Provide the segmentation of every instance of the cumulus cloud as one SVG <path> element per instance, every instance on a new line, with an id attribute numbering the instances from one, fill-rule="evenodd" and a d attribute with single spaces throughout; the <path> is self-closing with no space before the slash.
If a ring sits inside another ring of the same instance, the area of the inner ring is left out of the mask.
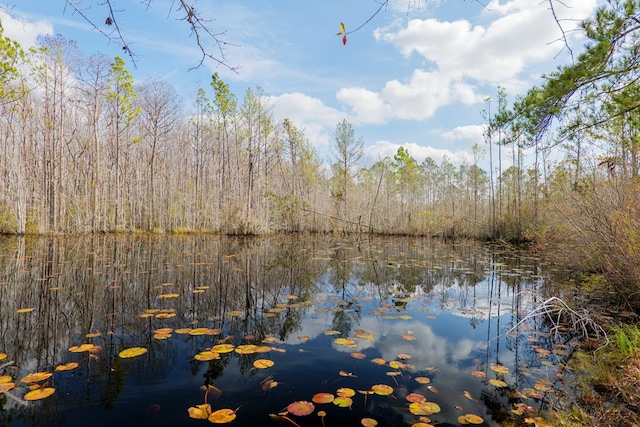
<path id="1" fill-rule="evenodd" d="M 391 80 L 378 92 L 373 91 L 358 87 L 350 87 L 339 90 L 336 96 L 337 100 L 351 109 L 355 115 L 355 124 L 384 123 L 392 119 L 415 120 L 422 120 L 432 117 L 440 107 L 456 102 L 468 105 L 481 101 L 481 97 L 475 94 L 472 86 L 458 79 L 454 79 L 437 72 L 428 72 L 421 70 L 415 70 L 409 80 L 403 83 L 397 80 Z"/>
<path id="2" fill-rule="evenodd" d="M 351 121 L 351 117 L 340 111 L 325 105 L 321 100 L 299 92 L 294 92 L 266 98 L 266 102 L 272 107 L 273 115 L 276 120 L 280 120 L 288 118 L 305 132 L 306 137 L 321 151 L 326 151 L 331 144 L 333 138 L 332 133 L 336 125 L 344 119 Z"/>
<path id="3" fill-rule="evenodd" d="M 455 144 L 459 143 L 463 143 L 466 145 L 471 145 L 475 143 L 479 143 L 484 141 L 484 136 L 483 136 L 486 126 L 484 125 L 468 125 L 466 126 L 460 126 L 445 132 L 442 135 L 444 139 Z"/>
<path id="4" fill-rule="evenodd" d="M 9 14 L 4 10 L 0 9 L 0 20 L 4 31 L 4 35 L 9 38 L 18 42 L 23 48 L 32 47 L 36 45 L 39 36 L 54 33 L 53 26 L 50 22 L 42 20 L 34 21 L 30 22 L 21 20 Z"/>
<path id="5" fill-rule="evenodd" d="M 494 20 L 486 26 L 472 24 L 466 20 L 460 20 L 449 22 L 432 19 L 412 19 L 400 27 L 398 23 L 389 27 L 377 29 L 374 34 L 377 40 L 391 43 L 405 56 L 416 53 L 432 63 L 438 72 L 454 78 L 465 77 L 481 82 L 496 85 L 517 77 L 529 64 L 552 58 L 563 47 L 555 42 L 561 39 L 561 31 L 548 8 L 541 5 L 538 0 L 516 0 L 502 3 L 493 0 L 486 8 L 488 17 Z M 559 4 L 556 10 L 569 35 L 579 21 L 590 14 L 596 6 L 596 0 L 574 1 L 570 8 Z"/>
<path id="6" fill-rule="evenodd" d="M 400 147 L 404 147 L 417 162 L 422 163 L 428 156 L 439 164 L 445 157 L 451 162 L 455 164 L 468 164 L 473 162 L 473 158 L 472 154 L 464 150 L 453 151 L 446 149 L 435 148 L 428 145 L 420 145 L 414 142 L 402 143 L 397 143 L 381 140 L 372 145 L 365 147 L 365 156 L 372 162 L 378 161 L 387 157 L 392 158 Z"/>
<path id="7" fill-rule="evenodd" d="M 531 85 L 523 81 L 531 78 L 527 73 L 530 67 L 552 58 L 562 50 L 560 22 L 565 32 L 570 36 L 580 20 L 588 16 L 596 6 L 597 0 L 575 0 L 556 4 L 555 11 L 559 19 L 557 23 L 548 8 L 537 0 L 515 0 L 506 2 L 494 0 L 485 9 L 487 25 L 473 25 L 468 20 L 440 21 L 432 18 L 422 19 L 398 20 L 386 27 L 376 29 L 373 34 L 377 41 L 389 43 L 406 57 L 416 53 L 426 61 L 426 69 L 416 69 L 406 81 L 390 80 L 379 91 L 358 87 L 342 88 L 337 94 L 338 101 L 349 107 L 355 116 L 357 123 L 384 123 L 392 119 L 421 120 L 430 118 L 443 106 L 458 104 L 469 105 L 481 102 L 485 98 L 476 88 L 486 85 L 493 87 L 500 86 L 518 91 Z"/>

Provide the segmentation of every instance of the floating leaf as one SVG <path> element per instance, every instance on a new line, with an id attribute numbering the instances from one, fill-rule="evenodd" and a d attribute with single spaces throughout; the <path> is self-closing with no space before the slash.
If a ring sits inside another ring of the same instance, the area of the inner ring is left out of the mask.
<path id="1" fill-rule="evenodd" d="M 341 332 L 336 330 L 326 330 L 325 332 L 324 330 L 324 335 L 328 335 L 326 336 L 333 335 L 337 335 L 341 334 Z"/>
<path id="2" fill-rule="evenodd" d="M 427 385 L 427 390 L 429 390 L 431 392 L 436 394 L 439 393 L 438 389 L 436 387 L 429 385 L 428 387 Z"/>
<path id="3" fill-rule="evenodd" d="M 375 334 L 359 329 L 355 331 L 355 337 L 358 338 L 362 339 L 373 340 L 375 336 Z"/>
<path id="4" fill-rule="evenodd" d="M 416 337 L 414 335 L 410 334 L 404 334 L 403 336 L 402 334 L 402 339 L 409 341 L 411 341 L 416 340 Z"/>
<path id="5" fill-rule="evenodd" d="M 220 359 L 220 357 L 218 353 L 213 351 L 207 350 L 208 351 L 203 351 L 199 353 L 194 356 L 194 359 L 201 361 L 207 361 Z"/>
<path id="6" fill-rule="evenodd" d="M 242 315 L 243 313 L 242 311 L 238 310 L 233 310 L 228 312 L 227 311 L 227 315 L 233 317 L 238 317 Z"/>
<path id="7" fill-rule="evenodd" d="M 401 353 L 397 355 L 397 358 L 401 360 L 408 360 L 412 359 L 412 356 L 408 354 L 402 353 Z"/>
<path id="8" fill-rule="evenodd" d="M 331 403 L 334 399 L 334 395 L 330 393 L 322 392 L 318 393 L 316 393 L 312 398 L 313 403 L 322 404 Z"/>
<path id="9" fill-rule="evenodd" d="M 139 356 L 146 353 L 148 351 L 146 348 L 140 347 L 134 347 L 123 350 L 119 353 L 119 357 L 124 358 L 131 358 Z"/>
<path id="10" fill-rule="evenodd" d="M 68 349 L 71 352 L 77 353 L 84 352 L 88 352 L 93 350 L 95 346 L 94 344 L 86 343 L 88 344 L 83 344 L 79 346 L 73 346 Z"/>
<path id="11" fill-rule="evenodd" d="M 267 359 L 258 359 L 253 362 L 253 366 L 258 369 L 265 369 L 274 366 L 274 361 Z"/>
<path id="12" fill-rule="evenodd" d="M 295 415 L 300 416 L 305 416 L 310 414 L 315 410 L 315 406 L 312 402 L 306 401 L 297 401 L 292 403 L 287 406 L 287 411 Z"/>
<path id="13" fill-rule="evenodd" d="M 471 375 L 480 378 L 485 378 L 486 376 L 486 374 L 482 371 L 475 370 L 471 372 Z"/>
<path id="14" fill-rule="evenodd" d="M 342 371 L 338 372 L 338 374 L 342 377 L 348 377 L 357 378 L 352 372 Z"/>
<path id="15" fill-rule="evenodd" d="M 27 375 L 20 380 L 23 383 L 28 384 L 42 381 L 47 379 L 51 377 L 53 373 L 47 372 L 35 372 L 37 373 L 32 373 Z"/>
<path id="16" fill-rule="evenodd" d="M 78 367 L 79 366 L 77 362 L 70 362 L 70 363 L 59 365 L 55 368 L 55 371 L 67 371 L 72 370 Z"/>
<path id="17" fill-rule="evenodd" d="M 197 419 L 208 419 L 209 415 L 212 413 L 211 409 L 211 405 L 207 403 L 188 408 L 188 413 L 190 418 Z"/>
<path id="18" fill-rule="evenodd" d="M 40 388 L 29 392 L 24 395 L 23 399 L 29 401 L 41 400 L 50 396 L 55 393 L 55 389 L 50 387 L 46 387 L 48 388 Z"/>
<path id="19" fill-rule="evenodd" d="M 102 336 L 100 332 L 95 332 L 93 333 L 89 333 L 84 336 L 87 338 L 94 338 Z"/>
<path id="20" fill-rule="evenodd" d="M 436 413 L 440 413 L 441 409 L 438 404 L 433 402 L 429 402 L 425 401 L 426 402 L 412 402 L 409 406 L 409 410 L 412 414 L 417 415 L 422 415 L 427 416 Z"/>
<path id="21" fill-rule="evenodd" d="M 362 418 L 361 420 L 361 424 L 365 427 L 373 427 L 377 426 L 378 422 L 374 419 L 370 418 Z"/>
<path id="22" fill-rule="evenodd" d="M 214 423 L 221 424 L 228 423 L 232 421 L 236 418 L 236 412 L 233 410 L 225 408 L 226 409 L 220 409 L 215 411 L 210 414 L 208 418 L 209 422 Z"/>
<path id="23" fill-rule="evenodd" d="M 353 347 L 357 345 L 357 344 L 354 339 L 348 338 L 344 338 L 340 337 L 342 338 L 337 338 L 334 340 L 334 344 L 343 346 L 348 347 Z"/>
<path id="24" fill-rule="evenodd" d="M 273 350 L 273 348 L 269 346 L 265 345 L 257 345 L 255 349 L 255 353 L 267 353 Z"/>
<path id="25" fill-rule="evenodd" d="M 245 355 L 249 354 L 253 354 L 256 352 L 257 346 L 253 344 L 243 344 L 236 347 L 235 350 L 236 353 Z"/>
<path id="26" fill-rule="evenodd" d="M 167 294 L 162 294 L 158 296 L 159 298 L 164 299 L 176 298 L 179 297 L 179 294 L 175 293 L 169 293 Z"/>
<path id="27" fill-rule="evenodd" d="M 458 417 L 458 422 L 460 422 L 460 424 L 466 425 L 470 424 L 475 425 L 483 424 L 485 420 L 481 417 L 477 415 L 473 414 L 466 414 Z"/>
<path id="28" fill-rule="evenodd" d="M 311 338 L 309 336 L 305 335 L 303 336 L 298 336 L 298 339 L 301 341 L 307 341 Z"/>
<path id="29" fill-rule="evenodd" d="M 0 384 L 2 384 L 7 383 L 12 381 L 12 377 L 9 375 L 0 375 Z"/>
<path id="30" fill-rule="evenodd" d="M 370 361 L 373 363 L 379 365 L 384 365 L 386 364 L 386 360 L 381 358 L 375 358 Z"/>
<path id="31" fill-rule="evenodd" d="M 333 404 L 340 407 L 351 407 L 353 402 L 351 398 L 350 397 L 346 397 L 338 396 L 333 400 Z"/>
<path id="32" fill-rule="evenodd" d="M 430 378 L 426 377 L 417 377 L 416 376 L 415 381 L 423 385 L 428 384 L 431 382 Z"/>
<path id="33" fill-rule="evenodd" d="M 389 367 L 391 367 L 393 369 L 404 369 L 405 365 L 401 362 L 397 361 L 392 361 L 390 362 L 389 363 Z"/>
<path id="34" fill-rule="evenodd" d="M 193 336 L 208 335 L 217 335 L 221 333 L 221 331 L 222 330 L 203 327 L 199 328 L 189 329 L 188 334 Z"/>
<path id="35" fill-rule="evenodd" d="M 393 389 L 391 386 L 384 384 L 377 384 L 371 387 L 372 392 L 373 391 L 377 394 L 382 396 L 389 395 L 393 393 Z"/>
<path id="36" fill-rule="evenodd" d="M 501 365 L 491 364 L 490 367 L 490 369 L 499 374 L 505 374 L 509 373 L 509 368 L 505 366 Z"/>
<path id="37" fill-rule="evenodd" d="M 17 313 L 27 313 L 32 312 L 36 309 L 32 307 L 27 307 L 29 308 L 22 308 L 17 310 Z"/>
<path id="38" fill-rule="evenodd" d="M 366 358 L 367 357 L 365 353 L 361 352 L 354 352 L 350 353 L 350 356 L 356 359 L 357 359 L 361 360 Z"/>
<path id="39" fill-rule="evenodd" d="M 225 343 L 221 344 L 215 345 L 211 348 L 211 351 L 222 354 L 224 353 L 228 353 L 233 351 L 235 347 L 231 344 Z"/>
<path id="40" fill-rule="evenodd" d="M 161 319 L 165 319 L 172 318 L 176 316 L 176 313 L 174 312 L 161 312 L 157 314 L 156 313 L 155 318 Z"/>
<path id="41" fill-rule="evenodd" d="M 9 391 L 15 387 L 15 383 L 11 382 L 6 382 L 4 383 L 0 383 L 0 394 L 4 393 L 8 391 Z"/>
<path id="42" fill-rule="evenodd" d="M 8 357 L 6 353 L 0 353 L 0 361 L 6 359 Z"/>
<path id="43" fill-rule="evenodd" d="M 418 393 L 411 393 L 406 396 L 406 400 L 410 402 L 423 402 L 427 400 L 426 397 Z"/>
<path id="44" fill-rule="evenodd" d="M 336 394 L 340 397 L 351 397 L 355 395 L 355 390 L 348 388 L 344 387 L 346 388 L 339 388 L 336 392 Z"/>
<path id="45" fill-rule="evenodd" d="M 476 398 L 475 400 L 472 395 L 471 395 L 469 391 L 465 390 L 464 393 L 463 393 L 466 398 L 472 401 L 476 402 Z"/>
<path id="46" fill-rule="evenodd" d="M 504 381 L 497 379 L 490 379 L 489 382 L 492 385 L 499 388 L 506 387 L 509 385 Z"/>

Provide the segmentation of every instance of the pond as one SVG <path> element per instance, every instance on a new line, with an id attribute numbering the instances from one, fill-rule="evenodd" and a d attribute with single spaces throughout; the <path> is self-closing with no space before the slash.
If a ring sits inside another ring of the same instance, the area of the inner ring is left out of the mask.
<path id="1" fill-rule="evenodd" d="M 3 238 L 0 244 L 0 426 L 116 426 L 204 426 L 216 421 L 234 426 L 278 425 L 289 426 L 421 426 L 497 425 L 506 418 L 534 418 L 555 401 L 562 376 L 561 363 L 569 349 L 555 343 L 546 323 L 528 313 L 538 302 L 551 273 L 549 266 L 526 252 L 472 242 L 449 243 L 421 238 L 340 238 L 332 236 L 298 236 L 238 239 L 209 236 L 98 235 L 69 237 Z"/>

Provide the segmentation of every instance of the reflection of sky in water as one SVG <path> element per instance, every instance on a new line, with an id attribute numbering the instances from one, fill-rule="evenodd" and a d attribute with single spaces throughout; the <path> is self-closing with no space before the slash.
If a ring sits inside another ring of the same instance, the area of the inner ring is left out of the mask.
<path id="1" fill-rule="evenodd" d="M 420 294 L 397 311 L 390 305 L 391 309 L 383 314 L 391 316 L 409 315 L 410 319 L 387 319 L 382 315 L 369 314 L 380 308 L 380 300 L 369 301 L 359 308 L 361 317 L 351 326 L 351 338 L 357 328 L 375 334 L 375 339 L 354 338 L 357 343 L 356 347 L 345 347 L 332 342 L 335 336 L 325 336 L 324 331 L 332 329 L 332 319 L 336 315 L 333 311 L 311 312 L 302 320 L 299 331 L 288 338 L 286 344 L 304 352 L 305 357 L 300 360 L 303 367 L 311 358 L 312 364 L 327 364 L 330 357 L 338 360 L 337 356 L 315 357 L 313 353 L 329 343 L 336 352 L 344 354 L 339 369 L 370 379 L 377 378 L 380 382 L 397 387 L 393 378 L 399 380 L 398 399 L 411 392 L 421 393 L 441 406 L 443 412 L 430 416 L 435 420 L 454 420 L 461 414 L 460 409 L 487 417 L 481 405 L 466 398 L 463 394 L 466 390 L 478 400 L 484 387 L 482 380 L 472 376 L 470 372 L 477 369 L 484 369 L 490 379 L 496 375 L 487 368 L 488 364 L 498 362 L 509 366 L 515 363 L 513 353 L 505 347 L 505 336 L 510 326 L 510 314 L 514 296 L 512 291 L 504 294 L 498 308 L 497 299 L 488 297 L 489 287 L 486 281 L 477 286 L 475 297 L 468 297 L 470 289 L 446 289 L 446 304 L 439 298 Z M 412 358 L 406 362 L 416 367 L 398 377 L 390 377 L 385 374 L 393 370 L 388 367 L 374 365 L 370 360 L 379 357 L 389 361 L 396 360 L 399 353 L 410 354 Z M 372 404 L 382 412 L 392 410 L 408 422 L 416 422 L 415 417 L 406 415 L 406 407 L 396 404 L 392 405 L 378 398 Z M 432 379 L 430 385 L 439 390 L 436 395 L 425 386 L 410 379 L 417 376 L 426 376 Z M 354 359 L 348 354 L 355 351 L 362 352 L 368 356 L 363 360 Z M 407 340 L 402 337 L 408 333 L 416 340 Z M 299 336 L 308 337 L 308 341 L 300 341 Z M 352 309 L 347 309 L 347 314 L 352 313 Z"/>
<path id="2" fill-rule="evenodd" d="M 231 426 L 271 425 L 267 414 L 281 411 L 294 400 L 310 400 L 318 391 L 334 393 L 339 386 L 368 391 L 373 384 L 387 384 L 394 388 L 393 396 L 366 396 L 357 393 L 351 410 L 321 404 L 315 409 L 327 411 L 326 426 L 359 425 L 363 415 L 378 419 L 379 426 L 410 425 L 419 419 L 408 412 L 405 396 L 414 391 L 441 405 L 442 412 L 430 417 L 440 426 L 457 425 L 456 417 L 467 412 L 483 416 L 489 425 L 494 425 L 480 398 L 484 391 L 493 397 L 501 393 L 469 372 L 477 369 L 486 372 L 488 378 L 496 378 L 488 364 L 500 362 L 513 371 L 504 378 L 512 384 L 516 380 L 514 365 L 523 363 L 512 349 L 523 342 L 508 337 L 507 332 L 513 325 L 511 311 L 516 307 L 522 310 L 532 305 L 528 294 L 516 298 L 516 286 L 501 282 L 498 276 L 478 277 L 432 274 L 440 268 L 400 271 L 402 256 L 393 263 L 380 262 L 381 283 L 378 287 L 365 278 L 363 262 L 354 262 L 340 286 L 335 285 L 335 272 L 319 271 L 313 279 L 313 296 L 320 300 L 317 304 L 283 310 L 264 322 L 282 329 L 288 312 L 305 313 L 292 321 L 284 342 L 272 345 L 284 351 L 250 356 L 222 355 L 224 362 L 196 362 L 193 355 L 212 346 L 215 338 L 175 335 L 165 342 L 145 337 L 139 331 L 149 332 L 151 321 L 135 332 L 128 323 L 114 326 L 115 335 L 138 339 L 150 350 L 148 355 L 111 366 L 97 359 L 74 371 L 56 375 L 56 395 L 41 404 L 43 410 L 58 411 L 63 425 L 125 426 L 208 425 L 206 421 L 188 419 L 187 407 L 202 403 L 204 393 L 199 388 L 207 378 L 224 393 L 210 402 L 214 408 L 239 408 L 238 417 Z M 188 312 L 183 308 L 184 319 L 166 323 L 181 328 L 193 318 L 223 318 L 224 334 L 234 334 L 234 343 L 239 344 L 244 333 L 242 317 L 233 319 L 194 304 L 195 298 L 187 302 L 200 311 Z M 282 302 L 291 289 L 284 286 L 272 295 L 256 296 L 255 311 L 246 322 L 250 325 L 259 325 L 264 310 Z M 401 353 L 412 355 L 406 362 L 415 368 L 399 371 L 372 363 L 371 359 L 379 357 L 391 362 Z M 353 348 L 338 345 L 324 332 L 332 329 L 348 330 L 358 344 Z M 263 357 L 272 359 L 276 365 L 266 370 L 251 369 L 252 361 Z M 321 425 L 314 413 L 308 417 L 294 419 L 303 427 Z M 22 361 L 22 368 L 32 371 L 40 369 L 36 357 Z M 354 338 L 357 328 L 375 334 L 373 339 Z M 269 377 L 279 385 L 265 392 L 261 384 Z M 112 387 L 114 401 L 108 410 L 105 396 Z M 430 378 L 431 384 L 421 385 L 414 379 L 420 376 Z M 363 352 L 367 357 L 360 361 L 349 354 L 355 351 Z M 28 422 L 15 417 L 12 426 L 28 426 Z M 236 300 L 227 310 L 242 308 Z M 404 293 L 406 283 L 412 283 L 411 293 Z M 339 376 L 340 370 L 352 373 L 353 377 Z M 134 313 L 128 313 L 133 322 L 140 322 Z M 225 289 L 221 283 L 208 290 Z M 403 335 L 411 335 L 415 340 L 403 340 Z M 153 283 L 162 283 L 168 279 L 160 277 Z M 467 390 L 475 401 L 463 396 Z M 389 376 L 388 372 L 402 372 L 397 376 Z M 235 290 L 242 297 L 245 289 Z M 209 285 L 209 277 L 201 284 Z M 193 283 L 190 276 L 184 283 Z"/>

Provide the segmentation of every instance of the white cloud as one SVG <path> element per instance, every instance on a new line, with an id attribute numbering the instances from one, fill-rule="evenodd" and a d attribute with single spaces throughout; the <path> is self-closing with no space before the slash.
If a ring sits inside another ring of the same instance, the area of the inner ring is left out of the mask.
<path id="1" fill-rule="evenodd" d="M 482 99 L 475 94 L 472 86 L 457 79 L 453 79 L 440 73 L 415 70 L 409 80 L 405 83 L 395 80 L 388 81 L 379 93 L 358 87 L 344 88 L 338 91 L 336 96 L 338 101 L 350 107 L 355 115 L 354 124 L 376 123 L 381 124 L 393 119 L 414 120 L 422 120 L 432 117 L 440 107 L 456 102 L 468 105 L 478 102 Z"/>
<path id="2" fill-rule="evenodd" d="M 483 133 L 484 133 L 486 126 L 484 125 L 468 125 L 466 126 L 459 126 L 449 131 L 444 132 L 442 135 L 445 140 L 450 141 L 455 144 L 458 143 L 463 143 L 466 145 L 471 145 L 475 143 L 480 143 L 484 141 Z"/>
<path id="3" fill-rule="evenodd" d="M 390 80 L 378 91 L 357 87 L 347 87 L 338 91 L 337 100 L 352 109 L 356 124 L 383 123 L 393 119 L 422 120 L 432 117 L 440 107 L 457 104 L 471 105 L 483 101 L 484 95 L 476 92 L 476 87 L 481 85 L 500 86 L 519 92 L 530 86 L 529 80 L 532 76 L 526 73 L 531 67 L 552 59 L 562 49 L 560 29 L 548 7 L 536 0 L 516 0 L 503 3 L 496 0 L 484 9 L 488 19 L 493 19 L 487 26 L 473 25 L 468 20 L 440 21 L 433 19 L 412 19 L 407 22 L 399 20 L 388 26 L 374 31 L 376 40 L 390 43 L 407 57 L 415 52 L 429 62 L 430 69 L 415 69 L 407 81 Z M 589 15 L 596 6 L 596 0 L 574 0 L 574 5 L 556 4 L 556 13 L 568 35 L 579 21 Z"/>
<path id="4" fill-rule="evenodd" d="M 4 10 L 0 9 L 0 21 L 4 30 L 4 36 L 16 41 L 24 48 L 36 46 L 38 37 L 42 35 L 50 34 L 50 35 L 54 33 L 53 26 L 50 22 L 42 20 L 31 22 L 21 20 L 14 17 L 9 14 Z"/>
<path id="5" fill-rule="evenodd" d="M 442 22 L 435 19 L 412 19 L 402 28 L 398 29 L 397 25 L 376 30 L 375 37 L 380 41 L 385 41 L 394 45 L 403 55 L 408 56 L 415 52 L 434 64 L 438 72 L 453 78 L 465 77 L 480 82 L 496 85 L 515 78 L 530 64 L 550 59 L 561 49 L 561 45 L 554 43 L 562 35 L 550 11 L 536 0 L 516 0 L 496 8 L 498 17 L 487 26 L 473 25 L 468 20 L 459 20 L 451 22 Z M 585 13 L 583 18 L 592 10 L 583 3 L 579 9 Z M 575 25 L 575 21 L 568 21 L 566 30 L 570 31 Z"/>
<path id="6" fill-rule="evenodd" d="M 321 152 L 326 151 L 332 142 L 332 133 L 336 125 L 344 119 L 351 121 L 350 117 L 346 117 L 344 113 L 325 105 L 322 101 L 302 93 L 294 92 L 266 98 L 266 102 L 273 107 L 273 115 L 276 120 L 281 120 L 288 117 L 294 124 L 304 130 L 306 136 Z"/>
<path id="7" fill-rule="evenodd" d="M 414 159 L 420 164 L 427 157 L 432 158 L 436 163 L 440 163 L 445 157 L 451 162 L 455 164 L 472 163 L 474 157 L 468 152 L 463 150 L 453 151 L 446 149 L 441 149 L 430 146 L 417 144 L 412 142 L 400 144 L 381 140 L 372 145 L 365 147 L 365 155 L 373 162 L 383 159 L 387 157 L 393 158 L 397 151 L 401 146 L 405 148 Z"/>

